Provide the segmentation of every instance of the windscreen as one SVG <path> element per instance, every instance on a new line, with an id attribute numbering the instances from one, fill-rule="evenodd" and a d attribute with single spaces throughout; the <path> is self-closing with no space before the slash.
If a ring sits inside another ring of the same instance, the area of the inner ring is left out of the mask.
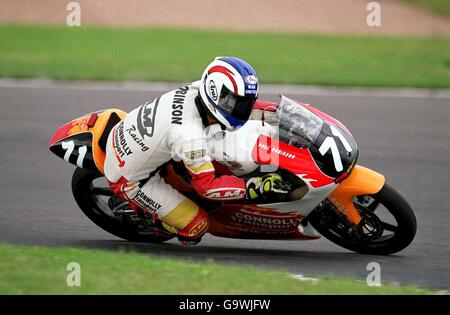
<path id="1" fill-rule="evenodd" d="M 309 111 L 299 104 L 284 96 L 283 95 L 277 110 L 276 114 L 279 120 L 279 132 L 280 140 L 296 147 L 308 147 L 315 142 L 322 128 L 323 124 L 323 120 L 313 113 Z"/>

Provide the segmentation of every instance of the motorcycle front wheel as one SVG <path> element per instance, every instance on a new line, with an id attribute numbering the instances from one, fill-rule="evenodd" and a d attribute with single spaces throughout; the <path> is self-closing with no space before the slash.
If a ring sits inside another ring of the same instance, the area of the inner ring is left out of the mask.
<path id="1" fill-rule="evenodd" d="M 395 190 L 386 183 L 377 194 L 371 195 L 355 196 L 353 202 L 363 220 L 357 225 L 350 223 L 330 202 L 326 201 L 322 207 L 311 214 L 309 221 L 318 232 L 326 238 L 336 244 L 342 247 L 358 253 L 378 255 L 387 255 L 396 253 L 407 247 L 415 237 L 417 226 L 416 218 L 413 211 L 407 201 Z"/>

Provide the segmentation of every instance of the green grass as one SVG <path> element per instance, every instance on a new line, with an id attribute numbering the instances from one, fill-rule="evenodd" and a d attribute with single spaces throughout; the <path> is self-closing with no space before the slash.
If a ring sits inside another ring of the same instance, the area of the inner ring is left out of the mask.
<path id="1" fill-rule="evenodd" d="M 411 4 L 420 7 L 424 8 L 437 14 L 443 15 L 449 17 L 450 17 L 450 1 L 448 0 L 400 0 L 403 2 Z"/>
<path id="2" fill-rule="evenodd" d="M 143 80 L 176 82 L 198 80 L 205 66 L 217 55 L 235 55 L 245 59 L 253 65 L 263 83 L 311 84 L 320 85 L 373 86 L 450 87 L 450 40 L 442 38 L 404 38 L 279 34 L 237 33 L 159 29 L 120 29 L 52 27 L 0 26 L 0 77 L 46 77 L 57 79 Z"/>
<path id="3" fill-rule="evenodd" d="M 380 287 L 370 287 L 361 282 L 345 279 L 324 278 L 315 283 L 292 279 L 287 273 L 270 271 L 248 267 L 239 267 L 223 266 L 211 263 L 201 263 L 150 256 L 127 252 L 112 252 L 93 250 L 66 248 L 52 248 L 4 245 L 0 245 L 0 294 L 433 294 L 429 289 L 384 285 Z M 70 271 L 66 271 L 66 267 L 69 262 L 78 262 L 81 267 L 81 287 L 67 287 L 66 278 Z"/>

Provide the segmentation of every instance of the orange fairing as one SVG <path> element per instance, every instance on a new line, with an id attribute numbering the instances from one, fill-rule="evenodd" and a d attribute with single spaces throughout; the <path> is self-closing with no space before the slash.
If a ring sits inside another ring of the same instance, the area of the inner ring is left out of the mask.
<path id="1" fill-rule="evenodd" d="M 88 132 L 92 133 L 92 152 L 95 165 L 102 174 L 104 173 L 104 163 L 106 155 L 104 151 L 100 148 L 99 141 L 105 129 L 112 114 L 115 113 L 121 120 L 126 116 L 126 112 L 119 109 L 108 109 L 104 111 L 85 115 L 68 123 L 57 130 L 50 142 L 50 147 L 57 142 L 74 135 Z"/>
<path id="2" fill-rule="evenodd" d="M 357 224 L 361 221 L 361 217 L 353 204 L 353 197 L 360 195 L 367 195 L 374 194 L 380 191 L 383 186 L 384 186 L 385 180 L 384 176 L 367 168 L 357 165 L 352 172 L 349 177 L 344 180 L 333 192 L 328 198 L 338 210 L 345 215 L 352 223 Z"/>
<path id="3" fill-rule="evenodd" d="M 104 174 L 104 163 L 106 154 L 100 147 L 99 142 L 98 144 L 100 138 L 103 133 L 111 115 L 113 112 L 117 114 L 120 118 L 120 119 L 124 119 L 126 115 L 126 112 L 116 109 L 108 109 L 98 115 L 98 118 L 94 125 L 91 129 L 93 136 L 93 148 L 92 146 L 94 161 L 97 167 L 102 174 Z"/>

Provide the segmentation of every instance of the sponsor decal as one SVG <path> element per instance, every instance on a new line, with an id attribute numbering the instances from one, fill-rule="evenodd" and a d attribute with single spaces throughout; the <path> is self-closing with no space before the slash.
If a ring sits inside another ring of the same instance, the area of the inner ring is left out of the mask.
<path id="1" fill-rule="evenodd" d="M 79 133 L 83 131 L 87 131 L 88 129 L 88 124 L 87 124 L 90 117 L 91 116 L 85 116 L 72 121 L 72 126 L 70 130 L 68 131 L 68 135 L 71 135 Z"/>
<path id="2" fill-rule="evenodd" d="M 344 203 L 341 203 L 335 196 L 331 195 L 329 195 L 328 198 L 329 200 L 336 209 L 337 210 L 343 214 L 347 216 L 349 212 L 351 210 L 347 208 Z"/>
<path id="3" fill-rule="evenodd" d="M 162 205 L 158 203 L 148 196 L 141 190 L 139 190 L 136 195 L 133 199 L 134 202 L 138 204 L 145 209 L 155 212 L 159 210 L 160 209 Z"/>
<path id="4" fill-rule="evenodd" d="M 204 195 L 205 198 L 216 200 L 229 200 L 240 199 L 244 197 L 245 195 L 245 190 L 243 189 L 224 188 L 220 188 L 218 189 L 211 189 L 207 191 Z"/>
<path id="5" fill-rule="evenodd" d="M 300 220 L 296 218 L 287 218 L 277 217 L 273 218 L 271 217 L 267 217 L 256 215 L 258 216 L 247 214 L 245 214 L 240 212 L 236 212 L 234 216 L 235 220 L 244 220 L 261 223 L 265 224 L 276 225 L 286 225 L 297 226 L 300 222 Z"/>
<path id="6" fill-rule="evenodd" d="M 209 83 L 209 89 L 211 96 L 214 101 L 217 101 L 218 99 L 218 95 L 217 88 L 214 81 L 212 79 Z"/>
<path id="7" fill-rule="evenodd" d="M 338 184 L 340 183 L 349 176 L 353 169 L 356 163 L 359 151 L 357 154 L 355 158 L 347 169 L 338 177 L 334 180 L 336 184 Z"/>
<path id="8" fill-rule="evenodd" d="M 125 130 L 130 136 L 139 146 L 142 152 L 149 150 L 149 147 L 146 145 L 145 144 L 143 139 L 138 136 L 135 132 L 137 130 L 135 126 L 133 124 L 132 126 Z"/>
<path id="9" fill-rule="evenodd" d="M 338 184 L 348 177 L 350 175 L 346 172 L 347 171 L 343 172 L 340 176 L 335 179 L 335 183 Z"/>
<path id="10" fill-rule="evenodd" d="M 176 90 L 175 93 L 172 103 L 172 116 L 171 123 L 174 124 L 182 125 L 182 121 L 183 107 L 185 101 L 185 97 L 188 90 L 189 90 L 189 86 L 183 86 Z"/>
<path id="11" fill-rule="evenodd" d="M 231 218 L 234 224 L 241 224 L 247 226 L 251 226 L 260 228 L 264 229 L 279 230 L 284 230 L 288 231 L 295 228 L 299 225 L 302 220 L 302 216 L 296 215 L 281 216 L 271 215 L 266 215 L 262 213 L 252 213 L 244 211 L 240 212 L 236 212 Z"/>
<path id="12" fill-rule="evenodd" d="M 137 128 L 143 139 L 145 139 L 145 136 L 152 137 L 154 132 L 154 126 L 156 113 L 158 104 L 160 99 L 158 98 L 153 102 L 148 102 L 141 106 L 138 113 L 137 118 Z"/>
<path id="13" fill-rule="evenodd" d="M 284 156 L 290 159 L 295 159 L 296 155 L 279 149 L 277 148 L 272 147 L 271 150 L 273 152 L 281 156 Z"/>
<path id="14" fill-rule="evenodd" d="M 124 131 L 124 126 L 122 121 L 116 128 L 114 131 L 113 141 L 113 145 L 116 152 L 116 156 L 123 167 L 123 163 L 124 165 L 123 157 L 126 156 L 133 154 L 133 153 L 126 141 Z"/>
<path id="15" fill-rule="evenodd" d="M 280 149 L 276 147 L 272 147 L 263 143 L 259 143 L 258 146 L 260 148 L 264 150 L 272 152 L 278 155 L 286 157 L 290 159 L 295 159 L 296 157 L 296 155 L 285 151 Z"/>
<path id="16" fill-rule="evenodd" d="M 275 238 L 297 238 L 299 232 L 298 228 L 304 216 L 296 211 L 292 212 L 280 212 L 276 209 L 262 208 L 255 206 L 247 205 L 240 208 L 234 207 L 231 206 L 213 214 L 214 219 L 219 221 L 223 224 L 220 226 L 214 226 L 214 230 L 218 230 L 231 235 L 238 235 L 247 238 L 257 238 L 261 236 L 267 237 L 272 236 Z"/>
<path id="17" fill-rule="evenodd" d="M 249 84 L 255 88 L 256 88 L 256 84 L 258 83 L 258 78 L 257 80 L 256 76 L 252 75 L 249 75 L 244 78 L 245 82 Z"/>
<path id="18" fill-rule="evenodd" d="M 206 228 L 207 226 L 207 222 L 208 222 L 206 218 L 204 218 L 201 220 L 191 228 L 188 232 L 189 236 L 194 236 L 200 234 L 200 232 Z"/>
<path id="19" fill-rule="evenodd" d="M 244 78 L 245 83 L 245 93 L 248 94 L 255 94 L 257 93 L 257 89 L 258 79 L 253 75 L 249 75 Z"/>

